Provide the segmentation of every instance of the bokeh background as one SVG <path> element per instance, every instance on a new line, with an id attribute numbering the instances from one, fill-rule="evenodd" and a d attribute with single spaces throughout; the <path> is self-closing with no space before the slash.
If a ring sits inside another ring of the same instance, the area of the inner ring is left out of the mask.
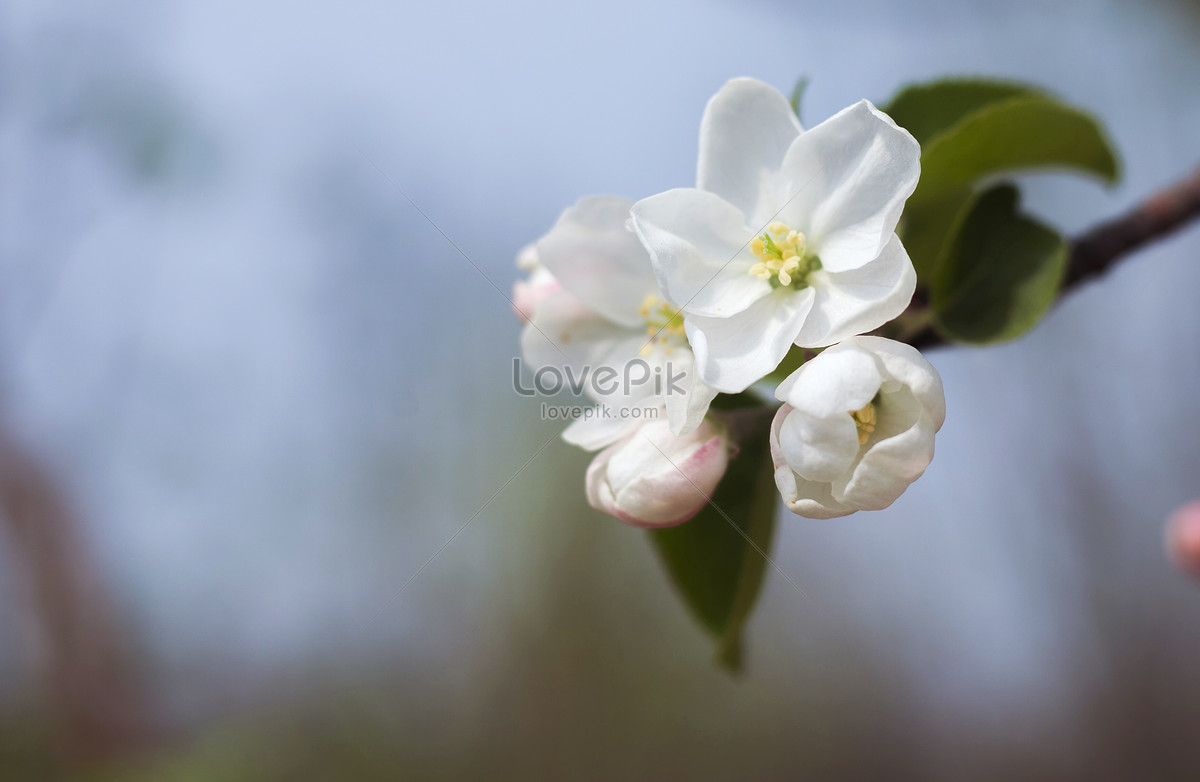
<path id="1" fill-rule="evenodd" d="M 805 121 L 811 125 L 863 96 L 882 102 L 906 81 L 973 73 L 1035 81 L 1099 115 L 1123 154 L 1124 180 L 1111 191 L 1077 177 L 1025 177 L 1028 209 L 1075 233 L 1188 172 L 1200 158 L 1200 12 L 1188 2 L 693 2 L 287 3 L 28 0 L 0 5 L 0 778 L 149 780 L 520 779 L 1196 779 L 1200 772 L 1200 589 L 1170 567 L 1161 531 L 1169 510 L 1200 493 L 1200 228 L 1155 245 L 1065 300 L 1031 335 L 1009 346 L 931 352 L 945 381 L 949 412 L 930 471 L 889 510 L 828 522 L 781 518 L 773 558 L 805 594 L 771 571 L 747 634 L 747 672 L 734 678 L 712 664 L 712 646 L 675 596 L 643 534 L 588 509 L 581 486 L 587 455 L 555 440 L 557 426 L 509 387 L 519 328 L 504 297 L 516 275 L 512 257 L 582 194 L 642 196 L 693 182 L 698 121 L 705 102 L 728 77 L 754 75 L 785 90 L 806 74 Z M 401 189 L 481 268 L 481 275 L 406 201 Z"/>

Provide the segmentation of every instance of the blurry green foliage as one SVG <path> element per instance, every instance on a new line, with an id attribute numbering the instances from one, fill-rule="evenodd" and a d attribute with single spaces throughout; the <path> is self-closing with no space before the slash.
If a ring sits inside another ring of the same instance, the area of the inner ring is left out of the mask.
<path id="1" fill-rule="evenodd" d="M 967 117 L 991 105 L 1011 98 L 1043 94 L 1028 85 L 985 79 L 946 79 L 906 86 L 884 107 L 884 111 L 898 124 L 910 132 L 923 146 Z"/>
<path id="2" fill-rule="evenodd" d="M 920 284 L 930 295 L 933 324 L 944 337 L 954 341 L 983 344 L 1016 338 L 1033 327 L 1054 301 L 1067 261 L 1067 243 L 1051 229 L 1017 212 L 1018 195 L 1012 186 L 980 192 L 999 174 L 1040 170 L 1068 170 L 1090 175 L 1110 184 L 1118 179 L 1118 160 L 1102 126 L 1092 116 L 1033 86 L 978 79 L 947 79 L 904 87 L 884 108 L 895 121 L 912 132 L 922 146 L 922 177 L 904 212 L 900 235 L 917 271 Z"/>
<path id="3" fill-rule="evenodd" d="M 717 660 L 732 670 L 740 669 L 742 661 L 742 631 L 760 592 L 775 523 L 777 497 L 765 428 L 760 428 L 739 444 L 740 451 L 731 458 L 728 469 L 708 506 L 689 522 L 675 527 L 649 531 L 650 537 L 667 571 L 688 607 L 699 622 L 718 641 Z"/>

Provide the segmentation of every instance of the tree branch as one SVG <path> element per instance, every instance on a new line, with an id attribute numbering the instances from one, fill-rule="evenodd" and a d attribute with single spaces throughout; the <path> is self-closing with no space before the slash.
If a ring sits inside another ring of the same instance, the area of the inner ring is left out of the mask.
<path id="1" fill-rule="evenodd" d="M 72 762 L 87 762 L 120 755 L 143 743 L 149 728 L 137 674 L 122 635 L 123 626 L 85 549 L 78 520 L 49 471 L 15 440 L 0 429 L 0 532 L 8 532 L 17 563 L 25 567 L 40 633 L 44 670 L 56 719 L 61 750 Z"/>
<path id="2" fill-rule="evenodd" d="M 1171 234 L 1200 216 L 1200 167 L 1186 178 L 1155 194 L 1128 212 L 1096 226 L 1073 241 L 1067 269 L 1059 295 L 1068 293 L 1090 279 L 1103 275 L 1125 256 Z M 921 349 L 948 344 L 946 340 L 929 325 L 905 341 Z M 915 297 L 909 311 L 925 310 L 924 295 Z"/>

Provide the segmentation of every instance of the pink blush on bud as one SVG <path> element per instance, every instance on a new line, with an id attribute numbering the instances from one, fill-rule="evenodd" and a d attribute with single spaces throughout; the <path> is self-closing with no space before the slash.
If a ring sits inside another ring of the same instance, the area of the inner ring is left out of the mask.
<path id="1" fill-rule="evenodd" d="M 1176 511 L 1168 520 L 1166 538 L 1168 553 L 1179 568 L 1194 577 L 1200 578 L 1200 500 L 1193 500 Z"/>

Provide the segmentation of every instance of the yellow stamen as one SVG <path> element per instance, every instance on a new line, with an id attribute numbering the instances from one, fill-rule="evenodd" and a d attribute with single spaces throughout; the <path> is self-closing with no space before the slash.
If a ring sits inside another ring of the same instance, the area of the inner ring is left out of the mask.
<path id="1" fill-rule="evenodd" d="M 651 341 L 641 351 L 642 355 L 648 355 L 653 343 L 665 344 L 675 338 L 685 337 L 685 331 L 682 317 L 677 309 L 667 302 L 654 295 L 650 295 L 644 301 L 639 311 L 646 324 L 646 332 Z"/>
<path id="2" fill-rule="evenodd" d="M 748 271 L 751 276 L 771 283 L 773 287 L 787 287 L 796 283 L 805 288 L 810 273 L 821 267 L 817 256 L 807 251 L 806 235 L 777 220 L 769 224 L 765 233 L 751 240 L 749 246 L 760 262 L 752 264 Z"/>
<path id="3" fill-rule="evenodd" d="M 855 422 L 858 433 L 858 440 L 861 445 L 866 443 L 870 436 L 875 430 L 878 422 L 876 405 L 872 401 L 862 408 L 850 414 Z"/>

